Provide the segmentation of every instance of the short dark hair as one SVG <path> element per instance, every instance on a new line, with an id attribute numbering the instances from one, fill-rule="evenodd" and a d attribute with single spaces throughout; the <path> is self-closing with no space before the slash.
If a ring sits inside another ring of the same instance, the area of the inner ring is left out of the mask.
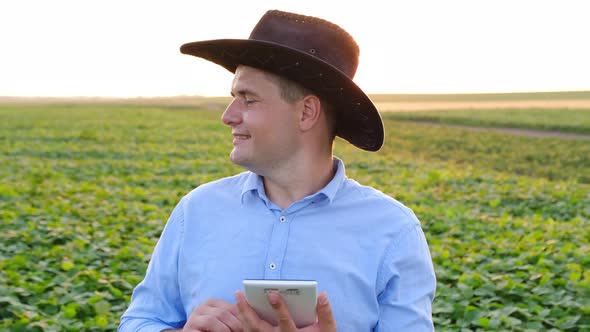
<path id="1" fill-rule="evenodd" d="M 279 87 L 282 99 L 289 103 L 293 103 L 308 95 L 316 95 L 320 99 L 321 109 L 325 114 L 329 131 L 331 135 L 329 140 L 333 141 L 337 132 L 337 120 L 335 111 L 332 105 L 324 98 L 314 93 L 300 84 L 281 76 L 270 73 L 267 73 L 271 79 L 275 80 Z"/>

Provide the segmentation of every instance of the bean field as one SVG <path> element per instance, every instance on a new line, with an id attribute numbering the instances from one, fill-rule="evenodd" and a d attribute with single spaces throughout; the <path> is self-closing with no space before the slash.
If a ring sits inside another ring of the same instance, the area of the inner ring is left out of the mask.
<path id="1" fill-rule="evenodd" d="M 243 171 L 228 160 L 231 142 L 230 130 L 220 123 L 221 111 L 201 110 L 193 107 L 102 104 L 0 105 L 0 324 L 0 331 L 114 331 L 130 299 L 132 289 L 142 278 L 154 246 L 173 207 L 184 194 L 203 183 Z M 473 331 L 496 330 L 525 331 L 590 331 L 590 141 L 581 139 L 539 138 L 442 126 L 384 114 L 386 140 L 383 149 L 374 154 L 359 150 L 342 141 L 336 141 L 335 155 L 344 160 L 348 176 L 391 195 L 413 209 L 421 221 L 433 258 L 438 282 L 433 314 L 437 331 Z M 466 111 L 452 115 L 470 119 L 469 126 L 495 121 L 493 125 L 558 130 L 579 133 L 588 133 L 590 111 L 539 111 L 531 117 L 520 110 L 502 110 L 480 121 Z M 421 115 L 445 120 L 445 112 Z"/>

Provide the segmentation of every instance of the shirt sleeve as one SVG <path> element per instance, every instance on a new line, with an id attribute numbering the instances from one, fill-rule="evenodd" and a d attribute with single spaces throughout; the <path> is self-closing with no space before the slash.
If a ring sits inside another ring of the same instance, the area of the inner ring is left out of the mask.
<path id="1" fill-rule="evenodd" d="M 148 266 L 145 277 L 141 283 L 134 289 L 129 307 L 122 316 L 118 332 L 135 331 L 149 332 L 182 327 L 186 321 L 186 314 L 183 308 L 178 283 L 178 265 L 179 249 L 183 234 L 183 199 L 172 212 L 172 213 L 157 243 Z"/>
<path id="2" fill-rule="evenodd" d="M 434 331 L 432 316 L 432 304 L 436 287 L 436 279 L 428 246 L 423 232 L 419 224 L 404 229 L 389 249 L 381 271 L 381 282 L 385 284 L 385 288 L 378 297 L 379 307 L 379 320 L 375 330 L 379 332 L 392 331 Z"/>

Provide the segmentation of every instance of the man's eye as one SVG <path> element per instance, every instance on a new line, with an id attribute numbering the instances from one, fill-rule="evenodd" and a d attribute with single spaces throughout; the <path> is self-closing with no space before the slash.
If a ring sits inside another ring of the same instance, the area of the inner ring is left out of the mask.
<path id="1" fill-rule="evenodd" d="M 255 102 L 255 100 L 250 100 L 246 99 L 245 101 L 247 105 L 249 105 Z"/>

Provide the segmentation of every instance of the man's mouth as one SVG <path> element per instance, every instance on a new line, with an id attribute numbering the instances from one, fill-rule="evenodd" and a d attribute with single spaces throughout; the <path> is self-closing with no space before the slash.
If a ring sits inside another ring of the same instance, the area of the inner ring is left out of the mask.
<path id="1" fill-rule="evenodd" d="M 249 139 L 251 138 L 251 136 L 246 134 L 238 134 L 234 133 L 233 135 L 234 139 L 234 143 L 238 143 Z"/>

